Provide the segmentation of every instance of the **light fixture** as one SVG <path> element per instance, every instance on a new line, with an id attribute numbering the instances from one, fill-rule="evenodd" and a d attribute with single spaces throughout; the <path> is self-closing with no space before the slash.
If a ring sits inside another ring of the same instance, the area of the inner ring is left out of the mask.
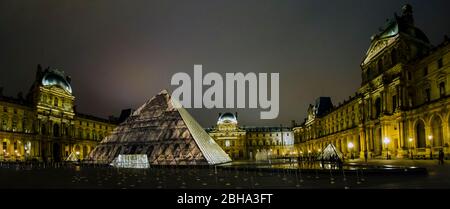
<path id="1" fill-rule="evenodd" d="M 409 138 L 408 141 L 411 142 L 414 140 L 411 138 Z"/>
<path id="2" fill-rule="evenodd" d="M 388 137 L 385 137 L 383 142 L 386 144 L 389 144 L 390 141 Z"/>
<path id="3" fill-rule="evenodd" d="M 429 140 L 432 140 L 433 138 L 432 134 L 431 136 L 430 134 L 428 137 Z"/>
<path id="4" fill-rule="evenodd" d="M 348 148 L 350 148 L 350 149 L 354 147 L 354 144 L 351 142 L 348 143 Z"/>

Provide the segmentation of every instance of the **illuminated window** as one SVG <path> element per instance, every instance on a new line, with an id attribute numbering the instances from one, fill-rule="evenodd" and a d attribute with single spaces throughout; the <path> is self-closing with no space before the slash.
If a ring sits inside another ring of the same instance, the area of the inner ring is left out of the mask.
<path id="1" fill-rule="evenodd" d="M 225 146 L 228 147 L 230 147 L 230 141 L 228 140 L 225 141 Z"/>

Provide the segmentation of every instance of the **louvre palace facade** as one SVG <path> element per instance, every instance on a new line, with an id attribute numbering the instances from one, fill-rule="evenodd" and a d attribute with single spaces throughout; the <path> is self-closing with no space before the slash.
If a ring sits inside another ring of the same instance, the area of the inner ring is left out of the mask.
<path id="1" fill-rule="evenodd" d="M 289 127 L 278 126 L 272 127 L 253 127 L 239 126 L 237 117 L 237 113 L 235 114 L 227 112 L 219 115 L 217 123 L 215 127 L 207 129 L 206 130 L 209 134 L 233 160 L 264 160 L 270 158 L 275 158 L 293 155 L 295 151 L 294 148 L 294 136 L 291 128 Z"/>
<path id="2" fill-rule="evenodd" d="M 295 148 L 301 155 L 313 155 L 318 153 L 327 145 L 331 143 L 337 147 L 347 158 L 424 158 L 437 157 L 439 151 L 443 150 L 447 157 L 450 153 L 449 145 L 450 141 L 450 97 L 449 72 L 450 52 L 449 40 L 446 35 L 443 42 L 436 46 L 432 45 L 424 32 L 415 26 L 411 5 L 405 5 L 402 9 L 401 15 L 394 15 L 376 35 L 372 36 L 370 46 L 361 64 L 362 83 L 357 92 L 346 101 L 338 105 L 333 105 L 329 97 L 320 97 L 309 107 L 307 117 L 303 123 L 293 128 L 295 136 Z"/>
<path id="3" fill-rule="evenodd" d="M 78 113 L 74 109 L 75 96 L 73 95 L 70 77 L 66 76 L 62 71 L 48 68 L 44 70 L 39 65 L 38 67 L 35 80 L 25 98 L 21 93 L 16 97 L 4 96 L 0 88 L 0 161 L 49 161 L 56 162 L 70 159 L 75 160 L 82 160 L 86 158 L 88 154 L 100 140 L 111 132 L 116 125 L 114 121 Z"/>

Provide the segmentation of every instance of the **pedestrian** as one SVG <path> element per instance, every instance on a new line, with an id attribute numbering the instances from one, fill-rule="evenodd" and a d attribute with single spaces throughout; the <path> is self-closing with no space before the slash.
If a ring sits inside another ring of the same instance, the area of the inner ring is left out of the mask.
<path id="1" fill-rule="evenodd" d="M 439 163 L 439 165 L 443 165 L 444 163 L 444 153 L 442 149 L 441 150 L 440 148 L 438 157 Z"/>

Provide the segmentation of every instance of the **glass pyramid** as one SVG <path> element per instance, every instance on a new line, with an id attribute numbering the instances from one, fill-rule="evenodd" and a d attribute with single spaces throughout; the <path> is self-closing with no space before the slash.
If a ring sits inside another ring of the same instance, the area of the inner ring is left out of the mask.
<path id="1" fill-rule="evenodd" d="M 125 121 L 115 128 L 111 134 L 104 138 L 94 150 L 90 153 L 90 158 L 95 161 L 101 163 L 110 163 L 120 154 L 124 155 L 131 154 L 147 154 L 150 165 L 211 165 L 225 163 L 232 160 L 222 149 L 205 131 L 189 113 L 181 106 L 179 102 L 174 100 L 166 90 L 163 90 L 140 107 Z"/>

